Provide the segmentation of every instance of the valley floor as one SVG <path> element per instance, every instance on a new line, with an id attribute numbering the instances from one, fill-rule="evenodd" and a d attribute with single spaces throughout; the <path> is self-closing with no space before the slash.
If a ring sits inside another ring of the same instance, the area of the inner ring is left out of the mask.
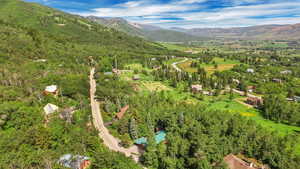
<path id="1" fill-rule="evenodd" d="M 180 102 L 187 102 L 191 104 L 200 103 L 206 105 L 209 109 L 214 110 L 224 110 L 229 112 L 227 113 L 237 114 L 253 120 L 262 126 L 269 129 L 269 130 L 276 131 L 281 135 L 294 134 L 300 132 L 300 127 L 293 126 L 285 124 L 279 123 L 263 118 L 259 110 L 254 108 L 253 106 L 249 105 L 244 102 L 246 98 L 243 92 L 235 89 L 233 89 L 234 94 L 234 98 L 230 98 L 229 94 L 226 94 L 218 96 L 205 96 L 200 99 L 196 98 L 189 92 L 185 91 L 183 86 L 180 83 L 177 88 L 172 87 L 169 81 L 155 81 L 153 76 L 148 73 L 148 75 L 141 73 L 137 74 L 140 76 L 140 80 L 134 82 L 131 77 L 134 75 L 133 71 L 130 72 L 124 73 L 121 76 L 122 79 L 136 83 L 138 86 L 138 90 L 145 93 L 157 91 L 165 91 L 176 98 Z M 177 64 L 181 64 L 189 60 L 185 58 L 179 59 L 174 59 L 174 62 L 168 63 L 173 66 L 175 70 L 181 71 L 180 67 L 177 67 Z M 300 154 L 300 143 L 295 151 L 295 153 Z M 139 69 L 147 71 L 153 71 L 143 68 L 140 64 Z M 248 96 L 255 97 L 261 97 L 254 94 L 249 94 L 248 92 Z M 137 65 L 133 66 L 129 65 L 128 67 L 137 67 Z M 299 138 L 300 141 L 300 135 Z"/>

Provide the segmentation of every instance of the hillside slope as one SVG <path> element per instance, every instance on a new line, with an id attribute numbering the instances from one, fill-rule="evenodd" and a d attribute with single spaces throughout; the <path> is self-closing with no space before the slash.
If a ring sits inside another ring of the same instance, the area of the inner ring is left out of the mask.
<path id="1" fill-rule="evenodd" d="M 113 28 L 126 33 L 133 36 L 143 37 L 143 38 L 154 41 L 173 42 L 182 42 L 195 41 L 201 39 L 198 37 L 194 37 L 196 36 L 186 34 L 186 33 L 170 30 L 165 29 L 155 26 L 143 24 L 132 23 L 124 19 L 120 18 L 104 18 L 92 16 L 86 17 L 92 21 L 99 23 L 105 26 Z"/>
<path id="2" fill-rule="evenodd" d="M 119 153 L 109 151 L 101 142 L 91 124 L 91 115 L 88 97 L 89 93 L 88 74 L 90 67 L 90 55 L 96 61 L 96 65 L 105 71 L 110 71 L 114 60 L 117 60 L 120 67 L 129 60 L 138 60 L 145 57 L 150 57 L 168 54 L 166 50 L 158 45 L 136 37 L 132 37 L 113 29 L 107 28 L 80 17 L 68 14 L 43 6 L 18 0 L 0 0 L 0 155 L 0 168 L 62 168 L 56 163 L 60 156 L 68 153 L 89 156 L 92 162 L 91 168 L 142 168 L 130 159 Z M 61 109 L 46 117 L 43 107 L 49 103 L 56 105 Z M 43 91 L 48 85 L 58 85 L 58 96 L 46 95 Z M 66 121 L 62 115 L 71 109 L 75 110 L 70 120 Z"/>

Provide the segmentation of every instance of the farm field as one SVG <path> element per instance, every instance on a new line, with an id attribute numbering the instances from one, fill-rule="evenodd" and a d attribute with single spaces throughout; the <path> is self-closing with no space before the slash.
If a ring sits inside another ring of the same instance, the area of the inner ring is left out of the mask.
<path id="1" fill-rule="evenodd" d="M 214 58 L 213 61 L 218 65 L 216 69 L 214 65 L 215 64 L 201 64 L 202 67 L 210 74 L 211 74 L 216 71 L 222 71 L 229 70 L 235 66 L 236 65 L 241 64 L 237 61 L 233 60 L 225 60 L 221 58 Z M 189 61 L 182 63 L 178 64 L 178 67 L 184 70 L 185 71 L 190 73 L 197 72 L 197 68 L 195 68 L 191 67 L 192 60 L 189 60 Z"/>

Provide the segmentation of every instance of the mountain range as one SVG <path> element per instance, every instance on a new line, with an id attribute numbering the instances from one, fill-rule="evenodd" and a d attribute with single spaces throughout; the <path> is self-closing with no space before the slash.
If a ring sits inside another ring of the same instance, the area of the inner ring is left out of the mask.
<path id="1" fill-rule="evenodd" d="M 114 28 L 120 31 L 127 33 L 131 35 L 145 38 L 149 40 L 157 41 L 172 42 L 181 42 L 202 40 L 209 39 L 242 40 L 296 40 L 300 39 L 300 24 L 282 25 L 265 25 L 245 27 L 221 28 L 194 28 L 190 29 L 180 28 L 175 27 L 167 29 L 155 26 L 144 24 L 133 23 L 126 20 L 122 18 L 105 18 L 90 16 L 87 18 L 108 27 Z"/>
<path id="2" fill-rule="evenodd" d="M 89 16 L 88 19 L 108 27 L 113 28 L 131 35 L 134 36 L 138 36 L 144 38 L 148 40 L 156 41 L 171 42 L 180 42 L 195 41 L 200 39 L 199 37 L 182 32 L 166 29 L 156 26 L 145 24 L 141 24 L 130 22 L 122 18 L 104 18 L 92 16 Z"/>
<path id="3" fill-rule="evenodd" d="M 245 27 L 223 28 L 195 28 L 191 29 L 173 28 L 170 29 L 178 31 L 191 35 L 199 37 L 204 37 L 218 39 L 230 39 L 253 40 L 293 40 L 300 39 L 300 24 L 295 24 L 291 25 L 267 25 L 255 26 Z"/>

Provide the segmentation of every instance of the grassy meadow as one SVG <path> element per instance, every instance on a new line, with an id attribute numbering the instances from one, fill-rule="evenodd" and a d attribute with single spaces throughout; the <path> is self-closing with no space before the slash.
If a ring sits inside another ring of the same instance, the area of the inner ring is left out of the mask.
<path id="1" fill-rule="evenodd" d="M 233 60 L 224 60 L 223 58 L 219 58 L 217 57 L 212 60 L 218 65 L 215 69 L 215 65 L 211 63 L 209 64 L 204 64 L 206 63 L 201 64 L 201 68 L 202 67 L 210 74 L 214 73 L 216 71 L 222 71 L 229 70 L 235 66 L 236 65 L 240 64 L 240 62 Z M 182 69 L 187 72 L 194 73 L 192 72 L 197 72 L 197 68 L 191 67 L 192 60 L 189 60 L 186 62 L 178 64 L 178 67 Z"/>

